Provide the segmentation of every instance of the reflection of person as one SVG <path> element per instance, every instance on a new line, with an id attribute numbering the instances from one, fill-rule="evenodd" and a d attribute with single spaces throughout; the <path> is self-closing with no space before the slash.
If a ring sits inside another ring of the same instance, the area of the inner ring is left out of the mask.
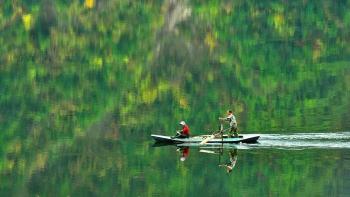
<path id="1" fill-rule="evenodd" d="M 189 147 L 183 147 L 185 148 L 181 148 L 177 150 L 181 151 L 181 155 L 180 159 L 181 161 L 185 161 L 187 158 L 189 154 Z"/>
<path id="2" fill-rule="evenodd" d="M 226 169 L 227 173 L 233 172 L 232 171 L 236 164 L 237 160 L 237 149 L 233 149 L 235 150 L 230 150 L 229 154 L 230 158 L 230 161 L 224 164 L 221 164 L 218 166 L 223 167 Z"/>
<path id="3" fill-rule="evenodd" d="M 229 122 L 230 127 L 230 131 L 228 137 L 232 137 L 232 133 L 234 137 L 238 137 L 237 126 L 237 122 L 235 116 L 234 116 L 232 111 L 230 109 L 227 113 L 227 117 L 225 118 L 219 118 L 220 120 L 224 120 Z"/>
<path id="4" fill-rule="evenodd" d="M 175 137 L 178 138 L 188 138 L 190 134 L 190 130 L 187 124 L 183 121 L 182 121 L 178 124 L 182 125 L 182 130 L 178 131 Z"/>

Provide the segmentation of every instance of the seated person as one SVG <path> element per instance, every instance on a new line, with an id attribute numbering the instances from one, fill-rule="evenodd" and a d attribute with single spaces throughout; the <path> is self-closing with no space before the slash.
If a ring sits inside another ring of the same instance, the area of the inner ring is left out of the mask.
<path id="1" fill-rule="evenodd" d="M 185 125 L 187 124 L 183 121 L 182 121 L 178 124 L 182 125 L 182 130 L 178 131 L 175 137 L 178 138 L 188 138 L 190 134 L 190 131 L 188 125 Z"/>

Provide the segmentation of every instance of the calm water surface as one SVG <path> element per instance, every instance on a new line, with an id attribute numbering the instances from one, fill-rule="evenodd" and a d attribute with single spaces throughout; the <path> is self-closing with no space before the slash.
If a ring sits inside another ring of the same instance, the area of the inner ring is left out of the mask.
<path id="1" fill-rule="evenodd" d="M 221 145 L 219 144 L 202 147 L 158 147 L 150 151 L 156 154 L 163 154 L 163 158 L 169 165 L 158 164 L 164 172 L 163 179 L 171 181 L 173 176 L 182 178 L 174 178 L 182 183 L 174 191 L 187 196 L 213 196 L 217 195 L 232 196 L 253 196 L 259 194 L 259 196 L 348 196 L 350 191 L 347 186 L 350 182 L 349 168 L 350 160 L 350 132 L 332 134 L 324 133 L 282 135 L 274 134 L 263 134 L 258 144 Z M 235 164 L 232 171 L 228 171 L 222 164 L 230 165 L 233 159 Z M 168 190 L 159 188 L 159 194 L 172 194 Z"/>
<path id="2" fill-rule="evenodd" d="M 150 136 L 141 136 L 133 140 L 122 138 L 117 140 L 110 138 L 82 137 L 75 140 L 74 144 L 64 143 L 59 152 L 49 156 L 50 162 L 35 172 L 25 181 L 25 185 L 16 185 L 16 194 L 20 195 L 25 194 L 45 196 L 49 194 L 60 196 L 68 194 L 76 196 L 218 196 L 287 196 L 348 196 L 350 192 L 348 185 L 350 184 L 350 135 L 348 131 L 330 134 L 326 133 L 298 134 L 281 135 L 277 134 L 262 134 L 258 144 L 223 145 L 218 144 L 202 147 L 195 146 L 187 147 L 175 145 L 156 147 Z M 224 165 L 232 165 L 233 161 L 235 165 L 230 173 Z"/>

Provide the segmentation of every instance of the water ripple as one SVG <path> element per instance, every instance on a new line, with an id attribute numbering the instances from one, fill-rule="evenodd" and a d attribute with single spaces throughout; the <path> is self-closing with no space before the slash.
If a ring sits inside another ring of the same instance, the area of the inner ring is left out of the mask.
<path id="1" fill-rule="evenodd" d="M 258 144 L 251 145 L 250 147 L 257 147 L 264 148 L 262 147 L 271 148 L 285 148 L 289 149 L 312 148 L 350 148 L 350 132 L 335 132 L 333 133 L 304 133 L 282 134 L 260 134 L 260 138 Z"/>

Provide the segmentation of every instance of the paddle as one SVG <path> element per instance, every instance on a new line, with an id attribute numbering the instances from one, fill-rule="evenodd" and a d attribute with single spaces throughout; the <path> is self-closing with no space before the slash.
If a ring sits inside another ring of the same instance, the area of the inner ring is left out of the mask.
<path id="1" fill-rule="evenodd" d="M 222 146 L 223 144 L 223 132 L 224 132 L 223 128 L 223 124 L 221 122 L 220 126 L 220 130 L 222 142 Z"/>
<path id="2" fill-rule="evenodd" d="M 205 144 L 210 140 L 214 138 L 216 136 L 214 134 L 210 135 L 210 136 L 206 138 L 198 144 L 202 145 Z"/>
<path id="3" fill-rule="evenodd" d="M 206 138 L 198 144 L 202 145 L 205 144 L 212 139 L 216 138 L 215 137 L 215 133 Z M 223 140 L 223 126 L 221 123 L 220 127 L 220 131 L 218 132 L 220 132 L 222 137 L 222 142 Z"/>
<path id="4" fill-rule="evenodd" d="M 216 154 L 220 154 L 214 151 L 206 150 L 202 149 L 198 152 L 205 153 Z"/>

